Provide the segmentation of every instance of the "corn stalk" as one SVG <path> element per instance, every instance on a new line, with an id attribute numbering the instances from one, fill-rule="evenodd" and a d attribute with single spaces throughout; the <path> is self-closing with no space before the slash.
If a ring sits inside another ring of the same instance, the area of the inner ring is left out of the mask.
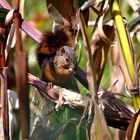
<path id="1" fill-rule="evenodd" d="M 123 71 L 126 82 L 129 89 L 129 91 L 132 96 L 132 103 L 135 110 L 137 110 L 140 106 L 140 98 L 138 84 L 137 71 L 134 62 L 132 52 L 131 44 L 130 44 L 126 29 L 124 24 L 123 19 L 120 8 L 119 4 L 119 0 L 114 0 L 111 4 L 112 15 L 114 19 L 116 26 L 120 42 L 120 44 L 122 52 L 125 62 L 125 64 L 127 72 Z"/>

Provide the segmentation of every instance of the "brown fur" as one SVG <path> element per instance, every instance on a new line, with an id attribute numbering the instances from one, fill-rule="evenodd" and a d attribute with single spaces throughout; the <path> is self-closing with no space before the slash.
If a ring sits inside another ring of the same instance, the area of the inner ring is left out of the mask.
<path id="1" fill-rule="evenodd" d="M 57 30 L 53 33 L 54 32 L 45 32 L 43 36 L 42 40 L 37 49 L 37 53 L 40 53 L 48 55 L 55 53 L 56 53 L 57 50 L 61 47 L 65 45 L 70 46 L 68 47 L 73 47 L 74 43 L 74 39 L 73 41 L 72 36 L 70 32 L 66 29 L 62 28 L 62 29 Z"/>
<path id="2" fill-rule="evenodd" d="M 72 33 L 66 28 L 60 28 L 54 32 L 45 32 L 42 39 L 41 43 L 38 45 L 37 52 L 37 58 L 42 71 L 42 80 L 44 80 L 48 82 L 52 82 L 54 84 L 64 87 L 69 83 L 73 72 L 70 70 L 74 69 L 74 67 L 76 64 L 76 57 L 74 51 L 70 48 L 74 46 L 74 40 L 72 36 Z M 67 45 L 67 50 L 66 48 Z"/>
<path id="3" fill-rule="evenodd" d="M 37 57 L 40 67 L 42 63 L 46 56 L 48 57 L 56 55 L 57 50 L 58 50 L 65 45 L 70 46 L 68 47 L 73 47 L 74 45 L 74 40 L 72 36 L 72 33 L 66 28 L 61 28 L 57 30 L 53 33 L 54 32 L 45 32 L 44 34 L 41 42 L 38 46 L 36 50 Z"/>

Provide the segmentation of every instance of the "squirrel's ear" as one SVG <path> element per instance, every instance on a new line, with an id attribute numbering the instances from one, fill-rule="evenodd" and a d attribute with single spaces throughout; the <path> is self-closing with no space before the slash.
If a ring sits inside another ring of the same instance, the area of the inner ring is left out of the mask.
<path id="1" fill-rule="evenodd" d="M 65 49 L 63 47 L 58 50 L 58 55 L 62 55 L 61 56 L 65 53 Z"/>

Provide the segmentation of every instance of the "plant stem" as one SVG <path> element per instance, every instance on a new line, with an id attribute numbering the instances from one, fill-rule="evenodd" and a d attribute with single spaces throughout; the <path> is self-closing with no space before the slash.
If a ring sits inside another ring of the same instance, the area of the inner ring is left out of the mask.
<path id="1" fill-rule="evenodd" d="M 129 41 L 126 30 L 124 25 L 123 20 L 121 13 L 121 11 L 119 5 L 119 0 L 114 0 L 111 5 L 112 15 L 115 21 L 116 26 L 118 34 L 120 41 L 120 43 L 122 51 L 125 61 L 126 66 L 129 74 L 132 85 L 129 85 L 129 89 L 135 88 L 138 87 L 138 80 L 136 72 L 136 68 L 135 68 L 133 59 L 131 49 L 131 45 L 130 47 Z M 137 110 L 140 106 L 140 102 L 139 89 L 138 92 L 134 94 L 132 94 L 132 101 L 134 109 Z"/>
<path id="2" fill-rule="evenodd" d="M 87 50 L 87 54 L 89 62 L 88 69 L 88 82 L 90 82 L 88 86 L 89 86 L 89 88 L 93 101 L 96 101 L 94 102 L 98 103 L 98 99 L 97 92 L 98 91 L 97 87 L 97 83 L 95 77 L 96 77 L 95 74 L 96 76 L 95 69 L 95 65 L 92 57 L 90 45 L 88 38 L 88 36 L 86 32 L 86 25 L 84 19 L 83 14 L 80 10 L 79 15 L 81 23 L 81 32 L 82 32 L 85 43 L 85 46 Z"/>

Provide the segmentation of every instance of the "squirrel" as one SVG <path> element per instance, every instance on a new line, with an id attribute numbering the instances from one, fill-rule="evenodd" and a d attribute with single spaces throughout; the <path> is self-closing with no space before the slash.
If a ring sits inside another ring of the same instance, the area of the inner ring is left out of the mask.
<path id="1" fill-rule="evenodd" d="M 42 72 L 42 77 L 41 79 L 47 82 L 50 82 L 56 85 L 63 87 L 67 87 L 68 84 L 73 81 L 73 74 L 77 64 L 76 54 L 73 47 L 75 42 L 71 31 L 67 28 L 60 28 L 52 32 L 45 32 L 41 41 L 38 46 L 36 50 L 38 62 Z"/>

